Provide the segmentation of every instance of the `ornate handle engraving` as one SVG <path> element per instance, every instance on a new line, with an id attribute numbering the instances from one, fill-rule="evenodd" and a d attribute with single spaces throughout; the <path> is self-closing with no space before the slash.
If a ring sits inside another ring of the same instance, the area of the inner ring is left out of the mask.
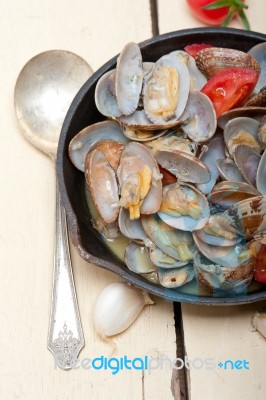
<path id="1" fill-rule="evenodd" d="M 54 265 L 54 274 L 51 312 L 48 337 L 48 348 L 52 353 L 58 366 L 63 369 L 67 370 L 73 367 L 80 351 L 84 345 L 84 337 L 81 324 L 77 300 L 74 283 L 68 243 L 67 227 L 65 211 L 61 201 L 58 186 L 56 186 L 56 219 L 55 242 Z"/>

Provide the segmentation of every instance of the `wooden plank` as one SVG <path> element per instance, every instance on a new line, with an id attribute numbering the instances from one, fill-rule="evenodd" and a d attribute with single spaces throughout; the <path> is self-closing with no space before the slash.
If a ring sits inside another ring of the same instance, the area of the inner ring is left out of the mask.
<path id="1" fill-rule="evenodd" d="M 48 158 L 33 148 L 21 137 L 13 109 L 13 93 L 16 79 L 23 65 L 34 55 L 49 49 L 65 49 L 77 53 L 89 62 L 94 70 L 119 52 L 127 41 L 141 41 L 151 36 L 151 24 L 149 2 L 140 0 L 132 2 L 103 0 L 57 1 L 26 0 L 19 2 L 3 0 L 1 4 L 1 16 L 0 35 L 2 39 L 0 84 L 1 90 L 0 111 L 1 115 L 0 178 L 1 193 L 0 202 L 0 237 L 1 271 L 0 283 L 1 325 L 0 400 L 95 399 L 142 399 L 165 400 L 172 399 L 171 386 L 172 369 L 145 371 L 143 378 L 141 371 L 122 371 L 115 375 L 108 371 L 102 371 L 79 369 L 65 372 L 55 368 L 51 354 L 46 349 L 52 278 L 54 217 L 55 181 L 53 166 Z M 172 304 L 156 298 L 156 305 L 145 309 L 129 330 L 118 336 L 116 357 L 164 356 L 174 359 L 176 354 L 174 321 Z M 96 336 L 92 326 L 91 313 L 93 304 L 99 291 L 108 284 L 118 280 L 117 276 L 86 263 L 72 250 L 75 279 L 86 343 L 80 358 L 105 356 L 110 358 L 112 348 Z"/>
<path id="2" fill-rule="evenodd" d="M 194 360 L 198 358 L 205 360 L 207 357 L 212 358 L 215 363 L 215 368 L 211 370 L 204 368 L 197 369 L 199 361 L 195 363 L 196 368 L 192 368 L 189 372 L 189 377 L 191 388 L 190 397 L 194 400 L 214 399 L 219 400 L 229 399 L 234 400 L 247 400 L 256 396 L 256 400 L 264 400 L 266 396 L 266 385 L 264 377 L 264 369 L 266 358 L 266 352 L 265 339 L 257 332 L 251 332 L 251 319 L 256 310 L 265 310 L 266 302 L 247 306 L 221 307 L 212 308 L 186 304 L 182 305 L 185 347 L 188 359 Z M 204 26 L 189 13 L 185 0 L 158 0 L 159 28 L 160 33 L 200 26 Z M 266 34 L 265 19 L 266 6 L 264 0 L 248 0 L 249 8 L 247 13 L 252 29 Z M 250 370 L 226 370 L 217 366 L 220 361 L 224 363 L 227 359 L 235 360 L 241 360 L 245 359 L 250 362 Z M 242 27 L 238 20 L 234 20 L 229 26 L 237 28 Z"/>

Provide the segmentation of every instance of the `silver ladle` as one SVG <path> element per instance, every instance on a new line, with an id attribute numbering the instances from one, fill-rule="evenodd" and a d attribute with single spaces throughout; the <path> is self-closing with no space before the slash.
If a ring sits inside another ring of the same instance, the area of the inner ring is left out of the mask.
<path id="1" fill-rule="evenodd" d="M 75 95 L 85 81 L 89 78 L 92 73 L 90 66 L 80 57 L 70 52 L 57 50 L 52 50 L 40 54 L 31 59 L 24 67 L 20 73 L 16 83 L 14 99 L 16 115 L 25 137 L 36 147 L 48 155 L 55 164 L 58 142 L 61 128 L 68 109 Z M 72 271 L 69 249 L 65 211 L 61 202 L 58 186 L 56 184 L 56 217 L 54 263 L 54 273 L 52 299 L 48 338 L 48 348 L 52 353 L 58 366 L 64 369 L 70 369 L 74 366 L 78 355 L 84 344 L 84 337 L 79 312 Z"/>

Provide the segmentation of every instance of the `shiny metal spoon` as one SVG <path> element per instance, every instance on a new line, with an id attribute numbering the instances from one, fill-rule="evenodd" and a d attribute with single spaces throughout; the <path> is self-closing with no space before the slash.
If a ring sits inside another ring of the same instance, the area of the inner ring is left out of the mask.
<path id="1" fill-rule="evenodd" d="M 14 99 L 16 114 L 24 135 L 33 145 L 48 155 L 55 163 L 59 136 L 62 124 L 68 109 L 76 93 L 92 73 L 90 66 L 78 56 L 66 51 L 54 50 L 42 53 L 31 59 L 24 67 L 20 73 L 16 83 Z M 67 228 L 65 212 L 61 202 L 58 186 L 56 184 L 56 217 L 53 290 L 48 339 L 48 348 L 54 355 L 57 365 L 64 369 L 71 369 L 80 351 L 84 345 L 84 338 L 80 318 L 74 283 L 68 243 Z"/>

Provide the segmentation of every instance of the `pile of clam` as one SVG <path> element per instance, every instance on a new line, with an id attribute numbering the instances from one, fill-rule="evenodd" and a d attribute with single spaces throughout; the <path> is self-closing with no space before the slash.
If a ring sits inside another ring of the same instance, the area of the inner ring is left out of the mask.
<path id="1" fill-rule="evenodd" d="M 177 288 L 196 278 L 200 287 L 214 295 L 232 295 L 244 292 L 252 281 L 257 252 L 266 240 L 266 119 L 266 69 L 265 65 L 266 43 L 259 44 L 246 53 L 236 50 L 211 47 L 201 50 L 194 58 L 185 51 L 178 50 L 162 57 L 156 63 L 142 62 L 141 51 L 136 43 L 128 43 L 118 57 L 116 69 L 103 75 L 97 84 L 95 92 L 95 104 L 106 120 L 86 127 L 72 139 L 69 149 L 70 158 L 76 167 L 85 173 L 86 180 L 92 199 L 100 216 L 92 225 L 106 237 L 113 240 L 122 235 L 131 240 L 124 253 L 125 263 L 130 270 L 167 288 Z M 212 102 L 201 90 L 209 79 L 220 71 L 234 67 L 255 70 L 259 79 L 252 93 L 234 108 L 222 113 L 219 118 Z"/>

